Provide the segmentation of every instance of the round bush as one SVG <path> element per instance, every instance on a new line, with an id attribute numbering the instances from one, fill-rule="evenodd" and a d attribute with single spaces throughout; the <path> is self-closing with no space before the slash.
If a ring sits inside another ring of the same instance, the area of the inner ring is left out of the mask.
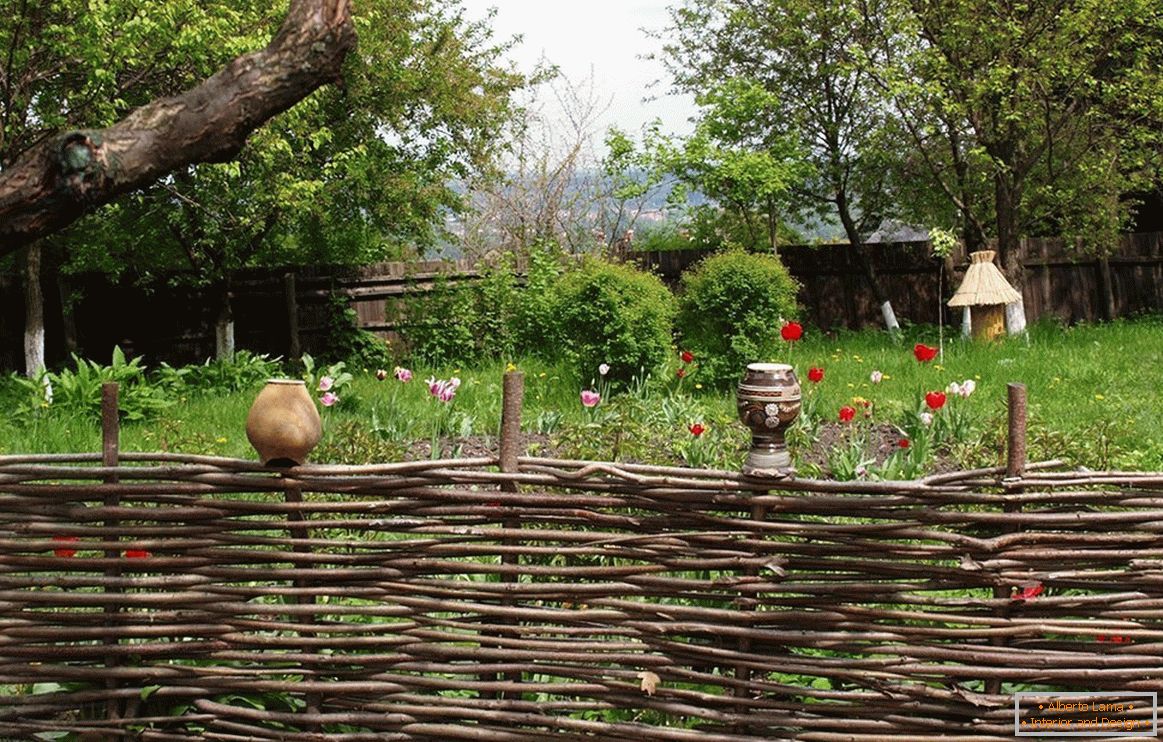
<path id="1" fill-rule="evenodd" d="M 778 257 L 733 251 L 710 256 L 682 276 L 678 325 L 683 347 L 694 352 L 700 363 L 699 376 L 705 382 L 721 387 L 739 381 L 747 364 L 762 359 L 779 337 L 780 317 L 791 318 L 797 313 L 796 294 L 798 286 Z"/>
<path id="2" fill-rule="evenodd" d="M 609 381 L 627 382 L 642 371 L 650 372 L 666 362 L 672 350 L 673 325 L 676 312 L 675 299 L 658 277 L 629 266 L 592 259 L 587 259 L 559 279 L 554 287 L 550 309 L 550 325 L 546 334 L 548 354 L 566 353 L 575 366 L 583 386 L 598 377 L 598 366 L 604 363 L 610 366 Z"/>

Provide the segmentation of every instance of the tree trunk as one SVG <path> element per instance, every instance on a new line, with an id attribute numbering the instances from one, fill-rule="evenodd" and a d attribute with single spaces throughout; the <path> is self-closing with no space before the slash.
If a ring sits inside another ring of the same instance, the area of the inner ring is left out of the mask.
<path id="1" fill-rule="evenodd" d="M 210 78 L 178 96 L 158 100 L 138 108 L 120 122 L 106 129 L 71 131 L 47 139 L 0 173 L 0 258 L 71 223 L 96 206 L 108 202 L 119 195 L 150 184 L 175 169 L 197 162 L 222 162 L 234 158 L 251 132 L 275 115 L 285 111 L 320 86 L 339 77 L 344 58 L 356 41 L 349 0 L 291 0 L 289 12 L 279 31 L 265 49 L 239 56 Z"/>
<path id="2" fill-rule="evenodd" d="M 215 359 L 221 361 L 228 361 L 233 359 L 235 351 L 234 323 L 232 307 L 231 288 L 230 282 L 226 281 L 221 286 L 218 292 L 218 309 L 215 320 Z"/>
<path id="3" fill-rule="evenodd" d="M 25 257 L 24 293 L 25 313 L 24 348 L 25 372 L 28 377 L 34 378 L 45 370 L 44 298 L 41 283 L 41 244 L 33 244 L 28 247 Z"/>
<path id="4" fill-rule="evenodd" d="M 767 209 L 769 238 L 772 253 L 777 259 L 779 255 L 778 246 L 778 226 L 779 222 L 778 217 L 773 199 L 768 198 Z"/>
<path id="5" fill-rule="evenodd" d="M 852 249 L 856 254 L 864 275 L 881 311 L 883 321 L 887 330 L 892 334 L 896 334 L 901 330 L 892 307 L 891 301 L 881 284 L 871 261 L 868 256 L 864 242 L 849 211 L 847 200 L 842 192 L 837 194 L 836 201 L 839 215 Z"/>
<path id="6" fill-rule="evenodd" d="M 1020 189 L 1017 184 L 1011 182 L 1006 172 L 997 172 L 994 179 L 995 185 L 996 218 L 998 241 L 998 254 L 1003 272 L 1010 284 L 1023 296 L 1025 282 L 1023 261 L 1024 255 L 1018 232 L 1018 196 Z M 1011 335 L 1023 334 L 1026 330 L 1027 322 L 1023 299 L 1005 306 L 1007 332 Z"/>
<path id="7" fill-rule="evenodd" d="M 60 306 L 62 329 L 62 338 L 66 353 L 77 354 L 79 350 L 74 304 L 71 293 L 69 279 L 57 263 L 55 267 L 56 285 Z"/>

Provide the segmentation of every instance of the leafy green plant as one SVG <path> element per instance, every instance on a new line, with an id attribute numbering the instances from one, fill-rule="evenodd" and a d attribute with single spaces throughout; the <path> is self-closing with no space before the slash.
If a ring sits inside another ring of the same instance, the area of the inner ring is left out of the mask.
<path id="1" fill-rule="evenodd" d="M 112 353 L 111 363 L 107 366 L 73 355 L 74 367 L 43 374 L 33 379 L 21 379 L 17 382 L 26 394 L 22 404 L 17 408 L 17 414 L 24 418 L 54 410 L 70 411 L 99 416 L 101 411 L 103 385 L 112 381 L 119 385 L 119 412 L 122 418 L 132 421 L 142 420 L 155 415 L 173 404 L 163 389 L 148 380 L 143 360 L 140 356 L 128 361 L 120 347 L 115 347 Z"/>
<path id="2" fill-rule="evenodd" d="M 780 261 L 773 256 L 731 251 L 709 257 L 683 276 L 678 326 L 683 346 L 692 350 L 701 362 L 700 374 L 704 383 L 724 387 L 737 380 L 746 364 L 766 358 L 779 337 L 780 317 L 789 318 L 795 315 L 797 285 Z"/>
<path id="3" fill-rule="evenodd" d="M 317 369 L 314 358 L 308 354 L 303 354 L 301 360 L 304 367 L 303 378 L 309 391 L 316 397 L 321 405 L 328 407 L 342 403 L 348 406 L 352 406 L 352 398 L 348 396 L 345 389 L 353 380 L 352 374 L 346 370 L 346 362 L 340 361 Z"/>
<path id="4" fill-rule="evenodd" d="M 865 436 L 856 429 L 852 429 L 828 454 L 828 468 L 833 478 L 840 481 L 849 481 L 868 476 L 869 468 L 875 464 L 875 457 L 869 455 L 867 451 L 867 444 Z"/>
<path id="5" fill-rule="evenodd" d="M 158 385 L 172 392 L 191 391 L 206 393 L 221 393 L 255 389 L 263 380 L 280 375 L 280 358 L 272 359 L 266 354 L 255 354 L 245 350 L 239 350 L 229 359 L 209 359 L 199 365 L 175 367 L 162 363 L 154 376 Z"/>

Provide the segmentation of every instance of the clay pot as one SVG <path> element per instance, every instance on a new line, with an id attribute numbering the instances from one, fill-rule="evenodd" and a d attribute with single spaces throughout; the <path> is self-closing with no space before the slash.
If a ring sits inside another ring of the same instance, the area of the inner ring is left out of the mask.
<path id="1" fill-rule="evenodd" d="M 792 366 L 784 364 L 754 363 L 749 365 L 737 391 L 737 404 L 740 421 L 752 431 L 752 445 L 743 468 L 744 473 L 778 472 L 790 468 L 791 460 L 785 444 L 785 432 L 800 414 L 801 404 L 801 388 Z"/>
<path id="2" fill-rule="evenodd" d="M 287 379 L 270 379 L 257 396 L 249 411 L 246 424 L 246 432 L 248 439 L 259 455 L 261 461 L 268 466 L 284 466 L 301 465 L 320 440 L 322 432 L 321 418 L 304 381 Z"/>

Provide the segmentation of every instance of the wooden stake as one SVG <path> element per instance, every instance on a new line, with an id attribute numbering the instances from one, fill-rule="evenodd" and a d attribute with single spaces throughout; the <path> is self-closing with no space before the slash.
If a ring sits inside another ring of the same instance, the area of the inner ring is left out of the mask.
<path id="1" fill-rule="evenodd" d="M 514 473 L 518 471 L 518 458 L 522 451 L 521 418 L 524 393 L 524 373 L 514 370 L 505 372 L 503 379 L 502 417 L 501 422 L 499 461 L 500 470 L 505 473 Z M 503 565 L 520 565 L 519 554 L 506 552 L 500 556 Z M 520 518 L 509 518 L 502 519 L 502 526 L 507 530 L 519 529 L 521 525 Z M 515 683 L 521 682 L 523 677 L 521 672 L 510 672 L 496 678 Z M 500 485 L 500 491 L 515 493 L 520 490 L 515 481 L 503 481 Z M 519 575 L 514 572 L 502 574 L 500 580 L 504 583 L 518 583 Z M 501 600 L 503 605 L 513 605 L 512 599 L 506 597 Z M 519 695 L 501 692 L 498 697 L 502 698 Z M 512 539 L 505 539 L 505 543 L 511 543 Z"/>
<path id="2" fill-rule="evenodd" d="M 1026 385 L 1019 383 L 1011 383 L 1007 385 L 1008 399 L 1008 429 L 1007 452 L 1007 477 L 1012 478 L 1020 477 L 1024 475 L 1027 462 L 1027 415 L 1028 411 Z"/>
<path id="3" fill-rule="evenodd" d="M 500 468 L 502 472 L 516 472 L 518 467 L 517 461 L 521 451 L 521 415 L 524 392 L 524 373 L 519 371 L 506 371 L 503 380 L 503 393 L 500 441 Z M 516 491 L 516 485 L 506 482 L 502 487 L 511 486 L 505 491 Z"/>
<path id="4" fill-rule="evenodd" d="M 108 468 L 117 467 L 119 463 L 119 384 L 115 382 L 106 382 L 102 385 L 101 408 L 102 430 L 102 466 Z M 121 700 L 110 698 L 106 704 L 107 719 L 112 720 L 123 718 Z M 107 627 L 115 625 L 119 606 L 109 605 L 105 609 Z M 104 507 L 111 508 L 119 506 L 121 497 L 117 494 L 106 494 L 103 499 Z M 119 548 L 105 550 L 104 556 L 115 564 L 121 555 Z M 105 528 L 111 533 L 120 531 L 120 522 L 115 519 L 105 520 Z M 112 668 L 120 664 L 116 654 L 109 654 L 104 659 L 105 668 Z M 116 566 L 103 570 L 107 577 L 119 577 L 122 571 Z M 112 676 L 105 680 L 105 687 L 111 691 L 118 689 L 117 682 Z M 116 484 L 119 478 L 115 473 L 104 477 L 105 484 Z M 107 646 L 120 644 L 116 638 L 106 638 L 104 642 Z M 120 588 L 106 587 L 105 593 L 121 593 Z"/>
<path id="5" fill-rule="evenodd" d="M 1007 403 L 1008 425 L 1006 479 L 1018 480 L 1024 475 L 1027 464 L 1027 422 L 1028 412 L 1026 386 L 1020 383 L 1008 383 L 1007 388 Z M 999 678 L 989 678 L 984 685 L 988 694 L 1000 694 L 1003 681 Z M 998 585 L 994 589 L 994 598 L 1006 599 L 1011 596 L 1010 586 Z M 1021 504 L 1005 504 L 1002 511 L 1007 513 L 1020 512 Z M 1002 646 L 1006 644 L 1004 638 L 993 639 L 993 645 Z M 1007 526 L 1002 529 L 1003 533 L 1017 532 L 1017 527 Z M 1021 487 L 1007 487 L 1007 492 L 1021 492 Z M 1005 611 L 999 611 L 998 615 L 1006 615 Z"/>

